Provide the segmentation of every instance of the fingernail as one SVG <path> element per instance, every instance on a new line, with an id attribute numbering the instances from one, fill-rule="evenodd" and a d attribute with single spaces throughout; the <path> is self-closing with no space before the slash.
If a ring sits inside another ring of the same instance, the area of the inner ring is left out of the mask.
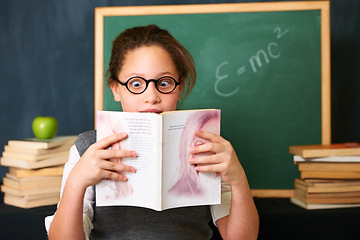
<path id="1" fill-rule="evenodd" d="M 190 151 L 192 154 L 195 150 L 195 147 L 190 147 Z"/>
<path id="2" fill-rule="evenodd" d="M 133 167 L 131 167 L 130 171 L 131 169 L 131 172 L 136 172 L 136 169 Z"/>
<path id="3" fill-rule="evenodd" d="M 137 153 L 135 152 L 133 152 L 131 153 L 133 157 L 136 157 L 137 155 Z"/>
<path id="4" fill-rule="evenodd" d="M 125 176 L 122 177 L 123 181 L 127 181 L 129 179 Z"/>

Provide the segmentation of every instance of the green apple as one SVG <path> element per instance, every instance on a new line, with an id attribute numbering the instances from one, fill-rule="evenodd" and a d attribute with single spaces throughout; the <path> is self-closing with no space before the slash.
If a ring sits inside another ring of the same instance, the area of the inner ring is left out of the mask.
<path id="1" fill-rule="evenodd" d="M 41 139 L 49 139 L 55 137 L 56 134 L 58 129 L 58 124 L 57 120 L 53 117 L 45 116 L 38 116 L 33 120 L 32 125 L 33 132 L 36 138 Z"/>

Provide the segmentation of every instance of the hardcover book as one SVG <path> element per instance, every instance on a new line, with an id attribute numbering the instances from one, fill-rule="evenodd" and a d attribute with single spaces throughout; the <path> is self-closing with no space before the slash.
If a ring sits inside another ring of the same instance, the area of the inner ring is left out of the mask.
<path id="1" fill-rule="evenodd" d="M 306 145 L 290 146 L 288 151 L 292 154 L 301 156 L 303 158 L 317 158 L 321 157 L 338 156 L 343 156 L 360 155 L 360 143 L 353 142 L 351 143 L 338 143 L 326 145 Z"/>
<path id="2" fill-rule="evenodd" d="M 9 173 L 19 178 L 30 177 L 49 176 L 61 176 L 63 175 L 64 165 L 60 165 L 60 166 L 49 167 L 45 168 L 35 169 L 25 169 L 13 167 L 8 167 L 9 169 Z"/>
<path id="3" fill-rule="evenodd" d="M 16 148 L 24 148 L 43 149 L 48 149 L 61 146 L 62 145 L 69 144 L 73 144 L 74 142 L 77 138 L 77 136 L 56 136 L 56 137 L 49 139 L 48 139 L 26 138 L 21 140 L 9 140 L 8 142 L 8 146 Z"/>
<path id="4" fill-rule="evenodd" d="M 356 163 L 360 163 L 360 154 L 358 155 L 340 156 L 336 156 L 320 157 L 308 158 L 304 158 L 300 156 L 296 155 L 293 156 L 294 162 L 294 163 L 309 162 L 307 163 L 314 162 L 335 163 L 352 163 L 350 162 Z"/>
<path id="5" fill-rule="evenodd" d="M 197 172 L 194 165 L 189 164 L 188 160 L 191 156 L 189 151 L 190 147 L 204 144 L 207 140 L 195 137 L 194 130 L 205 130 L 220 135 L 220 110 L 212 109 L 203 110 L 175 111 L 160 114 L 146 113 L 101 111 L 97 112 L 97 141 L 115 133 L 127 132 L 128 138 L 108 147 L 114 149 L 136 150 L 138 156 L 134 158 L 110 159 L 110 161 L 120 162 L 137 168 L 135 173 L 124 173 L 129 178 L 127 182 L 104 180 L 96 185 L 96 206 L 105 206 L 116 205 L 145 207 L 159 211 L 171 208 L 187 206 L 219 204 L 221 195 L 221 178 L 217 173 L 203 172 Z"/>

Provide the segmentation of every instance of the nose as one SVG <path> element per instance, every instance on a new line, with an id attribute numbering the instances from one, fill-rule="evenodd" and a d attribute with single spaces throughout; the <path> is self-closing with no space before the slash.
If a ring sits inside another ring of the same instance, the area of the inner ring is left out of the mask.
<path id="1" fill-rule="evenodd" d="M 160 102 L 160 95 L 161 93 L 157 90 L 154 82 L 150 82 L 146 90 L 142 94 L 144 95 L 144 99 L 146 103 L 155 104 Z"/>

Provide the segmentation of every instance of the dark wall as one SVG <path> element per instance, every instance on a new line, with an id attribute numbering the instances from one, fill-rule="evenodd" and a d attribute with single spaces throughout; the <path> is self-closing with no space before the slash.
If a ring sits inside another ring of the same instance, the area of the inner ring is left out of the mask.
<path id="1" fill-rule="evenodd" d="M 58 135 L 77 134 L 94 127 L 94 86 L 93 82 L 94 66 L 94 8 L 98 6 L 159 5 L 170 4 L 167 0 L 156 0 L 118 1 L 118 5 L 112 1 L 90 0 L 54 0 L 50 1 L 42 0 L 0 0 L 0 148 L 1 152 L 8 140 L 32 137 L 31 122 L 37 115 L 48 115 L 57 118 L 59 125 Z M 360 142 L 360 2 L 356 0 L 331 1 L 332 107 L 332 142 L 356 141 Z M 228 1 L 174 0 L 171 4 L 196 4 L 242 2 L 250 1 Z M 0 178 L 5 174 L 8 168 L 0 167 Z"/>

